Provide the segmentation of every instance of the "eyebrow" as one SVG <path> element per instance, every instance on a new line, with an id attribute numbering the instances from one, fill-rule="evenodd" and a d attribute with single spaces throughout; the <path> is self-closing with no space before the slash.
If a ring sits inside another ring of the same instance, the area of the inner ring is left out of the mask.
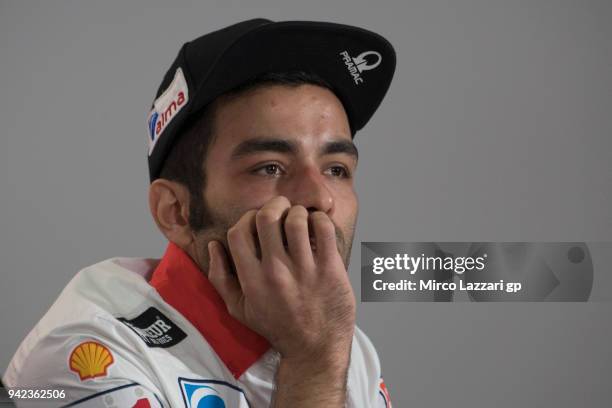
<path id="1" fill-rule="evenodd" d="M 298 152 L 298 147 L 295 142 L 283 139 L 269 138 L 256 138 L 243 141 L 234 148 L 231 156 L 234 160 L 248 155 L 260 152 L 268 152 L 289 153 L 294 154 Z"/>
<path id="2" fill-rule="evenodd" d="M 278 138 L 257 138 L 244 141 L 237 145 L 232 151 L 231 158 L 236 159 L 253 154 L 261 152 L 273 152 L 293 154 L 297 154 L 299 150 L 298 144 L 295 141 Z M 358 150 L 353 141 L 344 140 L 336 140 L 328 142 L 319 150 L 319 155 L 327 155 L 341 153 L 348 154 L 358 160 Z"/>
<path id="3" fill-rule="evenodd" d="M 354 157 L 355 160 L 357 160 L 359 155 L 358 150 L 356 146 L 352 141 L 344 140 L 340 140 L 336 141 L 332 141 L 325 144 L 321 150 L 320 155 L 326 155 L 338 153 L 342 153 L 347 154 Z"/>

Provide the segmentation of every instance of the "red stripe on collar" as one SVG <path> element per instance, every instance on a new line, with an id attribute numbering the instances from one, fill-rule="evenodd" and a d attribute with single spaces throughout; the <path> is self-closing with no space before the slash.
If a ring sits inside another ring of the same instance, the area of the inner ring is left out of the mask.
<path id="1" fill-rule="evenodd" d="M 228 314 L 225 304 L 205 275 L 188 254 L 175 244 L 170 242 L 164 255 L 154 272 L 149 283 L 154 287 L 165 301 L 177 310 L 197 328 L 233 375 L 237 379 L 271 347 L 267 340 L 245 326 Z"/>

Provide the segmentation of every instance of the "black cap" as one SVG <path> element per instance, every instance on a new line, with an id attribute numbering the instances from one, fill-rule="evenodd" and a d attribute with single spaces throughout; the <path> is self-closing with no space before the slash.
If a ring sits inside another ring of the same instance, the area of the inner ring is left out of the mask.
<path id="1" fill-rule="evenodd" d="M 365 126 L 380 104 L 390 85 L 395 68 L 396 59 L 394 49 L 386 39 L 375 33 L 361 28 L 334 23 L 301 21 L 273 22 L 266 19 L 251 19 L 205 35 L 183 45 L 174 62 L 166 74 L 158 90 L 148 118 L 149 164 L 150 181 L 158 178 L 164 161 L 177 137 L 193 114 L 197 114 L 217 97 L 264 73 L 271 72 L 302 71 L 316 74 L 332 86 L 334 91 L 343 104 L 350 123 L 352 135 Z"/>

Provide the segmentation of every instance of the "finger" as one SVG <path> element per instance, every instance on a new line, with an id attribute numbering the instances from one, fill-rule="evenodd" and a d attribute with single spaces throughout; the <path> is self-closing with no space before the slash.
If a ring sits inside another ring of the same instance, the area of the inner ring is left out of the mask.
<path id="1" fill-rule="evenodd" d="M 227 233 L 227 240 L 231 257 L 233 261 L 239 278 L 241 273 L 249 269 L 249 267 L 256 263 L 259 263 L 256 236 L 255 216 L 258 211 L 254 209 L 246 212 L 235 225 L 230 228 Z"/>
<path id="2" fill-rule="evenodd" d="M 256 219 L 256 225 L 262 256 L 262 260 L 274 257 L 286 258 L 287 254 L 283 241 L 283 220 L 291 206 L 290 202 L 286 197 L 278 196 L 269 201 L 257 212 Z"/>
<path id="3" fill-rule="evenodd" d="M 304 267 L 311 267 L 314 263 L 314 259 L 310 242 L 308 222 L 308 212 L 304 206 L 296 205 L 291 207 L 284 222 L 284 229 L 290 255 L 293 260 Z"/>
<path id="4" fill-rule="evenodd" d="M 336 242 L 335 226 L 327 214 L 321 211 L 317 211 L 310 214 L 310 219 L 315 237 L 316 253 L 317 258 L 323 262 L 328 262 L 334 259 L 339 255 Z"/>
<path id="5" fill-rule="evenodd" d="M 235 314 L 239 311 L 240 300 L 243 294 L 237 277 L 231 273 L 229 262 L 227 255 L 221 244 L 215 241 L 208 242 L 209 262 L 208 279 L 215 288 L 223 300 L 232 316 L 237 317 Z"/>

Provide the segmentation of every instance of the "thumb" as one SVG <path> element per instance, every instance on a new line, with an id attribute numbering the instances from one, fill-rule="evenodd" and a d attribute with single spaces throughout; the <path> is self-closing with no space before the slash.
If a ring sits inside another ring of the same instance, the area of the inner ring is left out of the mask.
<path id="1" fill-rule="evenodd" d="M 242 295 L 242 291 L 240 285 L 236 276 L 231 273 L 226 253 L 222 245 L 216 241 L 210 241 L 208 244 L 209 260 L 208 279 L 215 288 L 225 303 L 228 310 L 233 317 L 239 317 L 234 314 L 239 311 L 239 305 Z"/>

